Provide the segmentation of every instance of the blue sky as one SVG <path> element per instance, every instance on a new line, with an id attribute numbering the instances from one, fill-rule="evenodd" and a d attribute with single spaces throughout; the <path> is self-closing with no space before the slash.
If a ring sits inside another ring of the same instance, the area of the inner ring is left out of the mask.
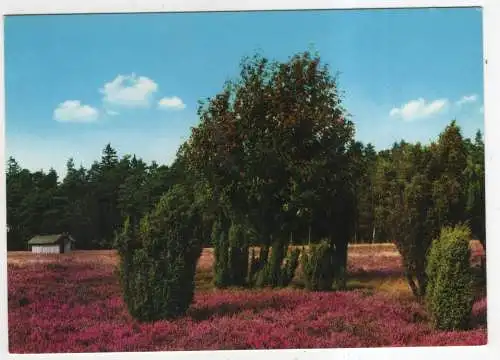
<path id="1" fill-rule="evenodd" d="M 454 117 L 462 128 L 465 136 L 473 136 L 476 130 L 484 128 L 482 109 L 483 95 L 482 12 L 476 8 L 464 9 L 335 10 L 323 11 L 85 15 L 27 16 L 7 17 L 5 23 L 6 137 L 6 155 L 15 157 L 21 165 L 32 170 L 54 168 L 63 176 L 67 159 L 72 156 L 77 164 L 88 166 L 98 158 L 105 144 L 111 142 L 120 154 L 135 153 L 149 162 L 171 163 L 179 146 L 189 135 L 191 127 L 197 124 L 197 100 L 217 94 L 225 80 L 237 76 L 240 58 L 257 50 L 269 58 L 285 60 L 293 54 L 313 47 L 334 72 L 340 71 L 339 85 L 345 93 L 345 104 L 356 125 L 358 140 L 372 143 L 380 150 L 399 140 L 430 142 Z"/>

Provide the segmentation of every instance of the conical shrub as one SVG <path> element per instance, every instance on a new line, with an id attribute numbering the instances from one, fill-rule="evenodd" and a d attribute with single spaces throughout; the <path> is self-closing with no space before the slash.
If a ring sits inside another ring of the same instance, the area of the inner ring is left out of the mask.
<path id="1" fill-rule="evenodd" d="M 131 315 L 141 321 L 151 321 L 174 318 L 185 314 L 193 299 L 194 291 L 194 279 L 197 262 L 201 254 L 201 241 L 195 237 L 198 217 L 196 211 L 191 207 L 192 201 L 186 196 L 189 194 L 183 186 L 177 185 L 162 197 L 154 210 L 142 218 L 138 231 L 134 234 L 128 221 L 125 222 L 122 232 L 118 237 L 116 242 L 120 256 L 120 278 L 125 302 Z M 133 242 L 132 236 L 136 237 L 139 241 Z"/>
<path id="2" fill-rule="evenodd" d="M 443 330 L 451 330 L 466 329 L 469 324 L 473 303 L 473 275 L 470 263 L 470 254 L 469 243 L 471 236 L 470 229 L 464 225 L 459 225 L 455 227 L 446 227 L 441 230 L 440 237 L 433 241 L 428 257 L 428 262 L 426 270 L 428 281 L 426 296 L 426 302 L 434 327 Z"/>
<path id="3" fill-rule="evenodd" d="M 247 280 L 249 263 L 249 253 L 248 244 L 245 238 L 243 226 L 235 222 L 233 222 L 230 227 L 228 236 L 229 248 L 229 271 L 231 275 L 231 284 L 235 286 L 244 286 Z"/>
<path id="4" fill-rule="evenodd" d="M 212 241 L 214 245 L 214 255 L 215 259 L 214 264 L 214 285 L 219 288 L 224 288 L 231 285 L 231 277 L 229 265 L 229 242 L 227 230 L 223 227 L 224 223 L 218 218 L 213 224 L 212 233 Z"/>
<path id="5" fill-rule="evenodd" d="M 302 267 L 305 285 L 306 289 L 313 291 L 326 291 L 332 289 L 333 282 L 335 279 L 335 268 L 336 264 L 335 259 L 335 248 L 325 240 L 324 240 L 317 244 L 313 244 L 309 245 L 308 252 L 304 251 L 301 258 Z"/>

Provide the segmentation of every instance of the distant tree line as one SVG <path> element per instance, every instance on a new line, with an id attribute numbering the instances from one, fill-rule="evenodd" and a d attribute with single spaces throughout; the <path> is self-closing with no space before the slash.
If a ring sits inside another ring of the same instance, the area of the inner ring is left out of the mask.
<path id="1" fill-rule="evenodd" d="M 82 167 L 76 168 L 73 159 L 68 159 L 66 176 L 59 181 L 55 170 L 31 172 L 21 167 L 13 157 L 9 158 L 7 166 L 7 222 L 9 229 L 7 240 L 8 250 L 27 250 L 27 239 L 37 234 L 45 234 L 69 232 L 77 239 L 77 246 L 81 249 L 108 249 L 112 247 L 115 233 L 121 227 L 126 216 L 138 217 L 148 211 L 173 184 L 182 182 L 182 175 L 176 172 L 176 163 L 169 167 L 155 163 L 147 164 L 136 156 L 126 155 L 119 159 L 115 150 L 109 143 L 103 150 L 101 159 L 94 162 L 89 169 Z"/>
<path id="2" fill-rule="evenodd" d="M 146 163 L 134 155 L 119 156 L 109 143 L 103 150 L 101 159 L 87 169 L 82 166 L 76 168 L 73 159 L 68 159 L 66 176 L 60 180 L 55 170 L 33 172 L 23 168 L 13 157 L 9 158 L 6 171 L 7 185 L 7 245 L 9 251 L 27 249 L 27 241 L 34 235 L 67 231 L 76 236 L 80 249 L 106 249 L 112 247 L 115 234 L 121 227 L 127 215 L 136 220 L 153 208 L 163 194 L 175 184 L 187 182 L 189 177 L 181 156 L 171 166 Z M 403 141 L 394 144 L 391 149 L 376 151 L 372 145 L 350 140 L 346 147 L 349 151 L 353 179 L 347 180 L 354 193 L 353 231 L 349 241 L 353 243 L 392 242 L 395 236 L 393 232 L 400 224 L 402 207 L 407 206 L 402 198 L 402 186 L 418 175 L 423 184 L 413 184 L 441 196 L 436 202 L 421 205 L 438 211 L 437 207 L 452 201 L 456 218 L 470 223 L 474 237 L 485 243 L 484 145 L 480 131 L 473 139 L 463 138 L 457 125 L 453 122 L 443 132 L 437 142 L 427 145 L 413 144 Z M 287 237 L 295 244 L 316 243 L 323 235 L 324 227 L 334 220 L 321 218 L 331 200 L 327 197 L 333 194 L 321 182 L 334 180 L 336 175 L 322 174 L 307 178 L 307 183 L 289 185 L 290 179 L 298 179 L 280 169 L 284 174 L 269 174 L 270 183 L 252 184 L 256 191 L 255 198 L 247 197 L 255 204 L 246 204 L 236 196 L 249 196 L 239 189 L 232 190 L 235 204 L 247 206 L 255 212 L 254 216 L 260 216 L 259 224 L 277 224 L 287 230 Z M 292 210 L 292 205 L 279 199 L 273 204 L 269 203 L 282 191 L 290 191 L 291 188 L 300 193 L 293 194 L 293 199 L 302 206 Z M 205 218 L 204 245 L 211 246 L 211 235 L 215 212 L 207 211 Z M 263 155 L 263 160 L 252 154 L 255 169 L 264 172 L 276 171 L 266 162 L 273 161 L 270 156 Z M 204 186 L 208 196 L 214 196 L 207 184 L 198 184 L 199 188 Z M 290 169 L 307 173 L 308 169 L 290 165 Z M 235 171 L 245 174 L 241 164 L 235 164 Z M 299 149 L 295 153 L 307 155 L 308 149 Z M 440 169 L 445 172 L 436 180 L 431 175 L 440 173 Z M 276 133 L 276 140 L 285 140 Z M 332 164 L 328 171 L 337 171 Z M 221 174 L 230 174 L 222 167 Z M 226 161 L 235 161 L 229 155 Z M 311 160 L 320 161 L 315 155 Z M 245 160 L 246 167 L 252 163 Z"/>

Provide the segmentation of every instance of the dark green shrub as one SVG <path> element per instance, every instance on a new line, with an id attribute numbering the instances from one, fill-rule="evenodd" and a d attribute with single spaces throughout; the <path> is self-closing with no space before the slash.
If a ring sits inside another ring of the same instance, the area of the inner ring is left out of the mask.
<path id="1" fill-rule="evenodd" d="M 324 240 L 317 244 L 311 244 L 307 252 L 304 251 L 301 258 L 301 262 L 303 270 L 304 280 L 306 289 L 314 291 L 324 291 L 331 290 L 333 282 L 335 278 L 335 248 L 326 241 Z"/>
<path id="2" fill-rule="evenodd" d="M 176 185 L 162 197 L 153 211 L 149 214 L 143 217 L 137 230 L 132 228 L 127 219 L 121 233 L 116 239 L 116 243 L 120 257 L 120 278 L 125 302 L 131 315 L 141 321 L 151 321 L 174 318 L 183 315 L 191 304 L 194 293 L 194 279 L 197 261 L 201 253 L 201 242 L 195 236 L 198 222 L 196 211 L 191 207 L 192 201 L 187 197 L 189 193 L 183 186 Z"/>
<path id="3" fill-rule="evenodd" d="M 212 241 L 214 245 L 214 255 L 215 259 L 214 266 L 214 285 L 219 288 L 223 288 L 227 287 L 231 285 L 231 276 L 229 266 L 229 244 L 227 231 L 225 230 L 222 222 L 218 218 L 214 223 L 212 231 Z"/>
<path id="4" fill-rule="evenodd" d="M 460 225 L 452 228 L 448 227 L 443 228 L 439 238 L 433 241 L 428 257 L 428 262 L 426 270 L 428 281 L 426 297 L 426 303 L 432 319 L 433 324 L 436 328 L 446 330 L 465 329 L 469 325 L 473 302 L 473 276 L 470 264 L 470 255 L 469 242 L 472 234 L 467 226 Z"/>
<path id="5" fill-rule="evenodd" d="M 231 277 L 231 284 L 237 286 L 242 286 L 246 284 L 248 274 L 249 260 L 249 253 L 248 244 L 246 240 L 243 226 L 234 222 L 233 222 L 229 230 L 228 238 L 229 246 L 229 270 Z"/>
<path id="6" fill-rule="evenodd" d="M 268 264 L 265 264 L 262 268 L 255 273 L 252 283 L 252 287 L 253 286 L 260 288 L 267 286 L 268 286 L 268 281 L 269 277 L 268 272 L 269 274 L 269 268 Z"/>
<path id="7" fill-rule="evenodd" d="M 244 286 L 247 281 L 249 262 L 249 250 L 244 228 L 241 224 L 233 221 L 228 229 L 225 227 L 223 222 L 218 220 L 214 224 L 212 235 L 214 245 L 214 253 L 215 257 L 214 270 L 215 275 L 214 282 L 215 286 L 221 288 L 232 286 Z"/>
<path id="8" fill-rule="evenodd" d="M 251 251 L 250 264 L 250 269 L 248 277 L 249 279 L 249 284 L 253 286 L 262 287 L 265 282 L 266 277 L 265 270 L 269 255 L 269 246 L 264 246 L 260 248 L 260 254 L 257 256 L 253 247 Z"/>
<path id="9" fill-rule="evenodd" d="M 299 263 L 299 259 L 301 251 L 298 249 L 293 249 L 288 255 L 285 259 L 285 262 L 281 269 L 280 279 L 279 282 L 279 286 L 285 287 L 289 285 L 293 279 L 297 268 Z"/>
<path id="10" fill-rule="evenodd" d="M 125 220 L 120 233 L 115 233 L 115 243 L 114 245 L 119 255 L 120 260 L 117 269 L 124 299 L 124 303 L 128 305 L 133 297 L 131 287 L 133 290 L 133 278 L 130 277 L 133 273 L 133 267 L 132 260 L 135 250 L 137 245 L 137 241 L 134 242 L 134 233 L 131 226 L 129 216 Z"/>
<path id="11" fill-rule="evenodd" d="M 267 265 L 267 268 L 265 285 L 268 285 L 272 287 L 276 287 L 280 285 L 280 280 L 282 265 L 285 255 L 287 246 L 280 241 L 280 239 L 276 239 L 273 243 L 271 248 L 271 252 L 269 262 Z"/>
<path id="12" fill-rule="evenodd" d="M 249 280 L 250 285 L 257 287 L 263 287 L 267 286 L 274 287 L 285 287 L 290 284 L 294 276 L 299 263 L 300 250 L 296 249 L 292 251 L 285 257 L 286 248 L 289 246 L 280 246 L 275 243 L 273 248 L 265 247 L 261 248 L 260 256 L 256 257 L 253 248 L 251 254 Z M 269 257 L 269 252 L 271 253 Z"/>

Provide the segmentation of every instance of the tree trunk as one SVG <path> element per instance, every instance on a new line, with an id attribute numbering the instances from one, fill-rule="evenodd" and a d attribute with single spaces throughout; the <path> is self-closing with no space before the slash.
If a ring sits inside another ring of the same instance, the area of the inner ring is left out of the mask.
<path id="1" fill-rule="evenodd" d="M 424 275 L 417 275 L 418 287 L 418 296 L 419 298 L 423 298 L 425 296 L 427 285 L 427 277 Z"/>
<path id="2" fill-rule="evenodd" d="M 407 271 L 405 271 L 405 276 L 410 287 L 414 296 L 418 298 L 420 297 L 419 292 L 419 290 L 413 279 L 412 275 Z"/>

